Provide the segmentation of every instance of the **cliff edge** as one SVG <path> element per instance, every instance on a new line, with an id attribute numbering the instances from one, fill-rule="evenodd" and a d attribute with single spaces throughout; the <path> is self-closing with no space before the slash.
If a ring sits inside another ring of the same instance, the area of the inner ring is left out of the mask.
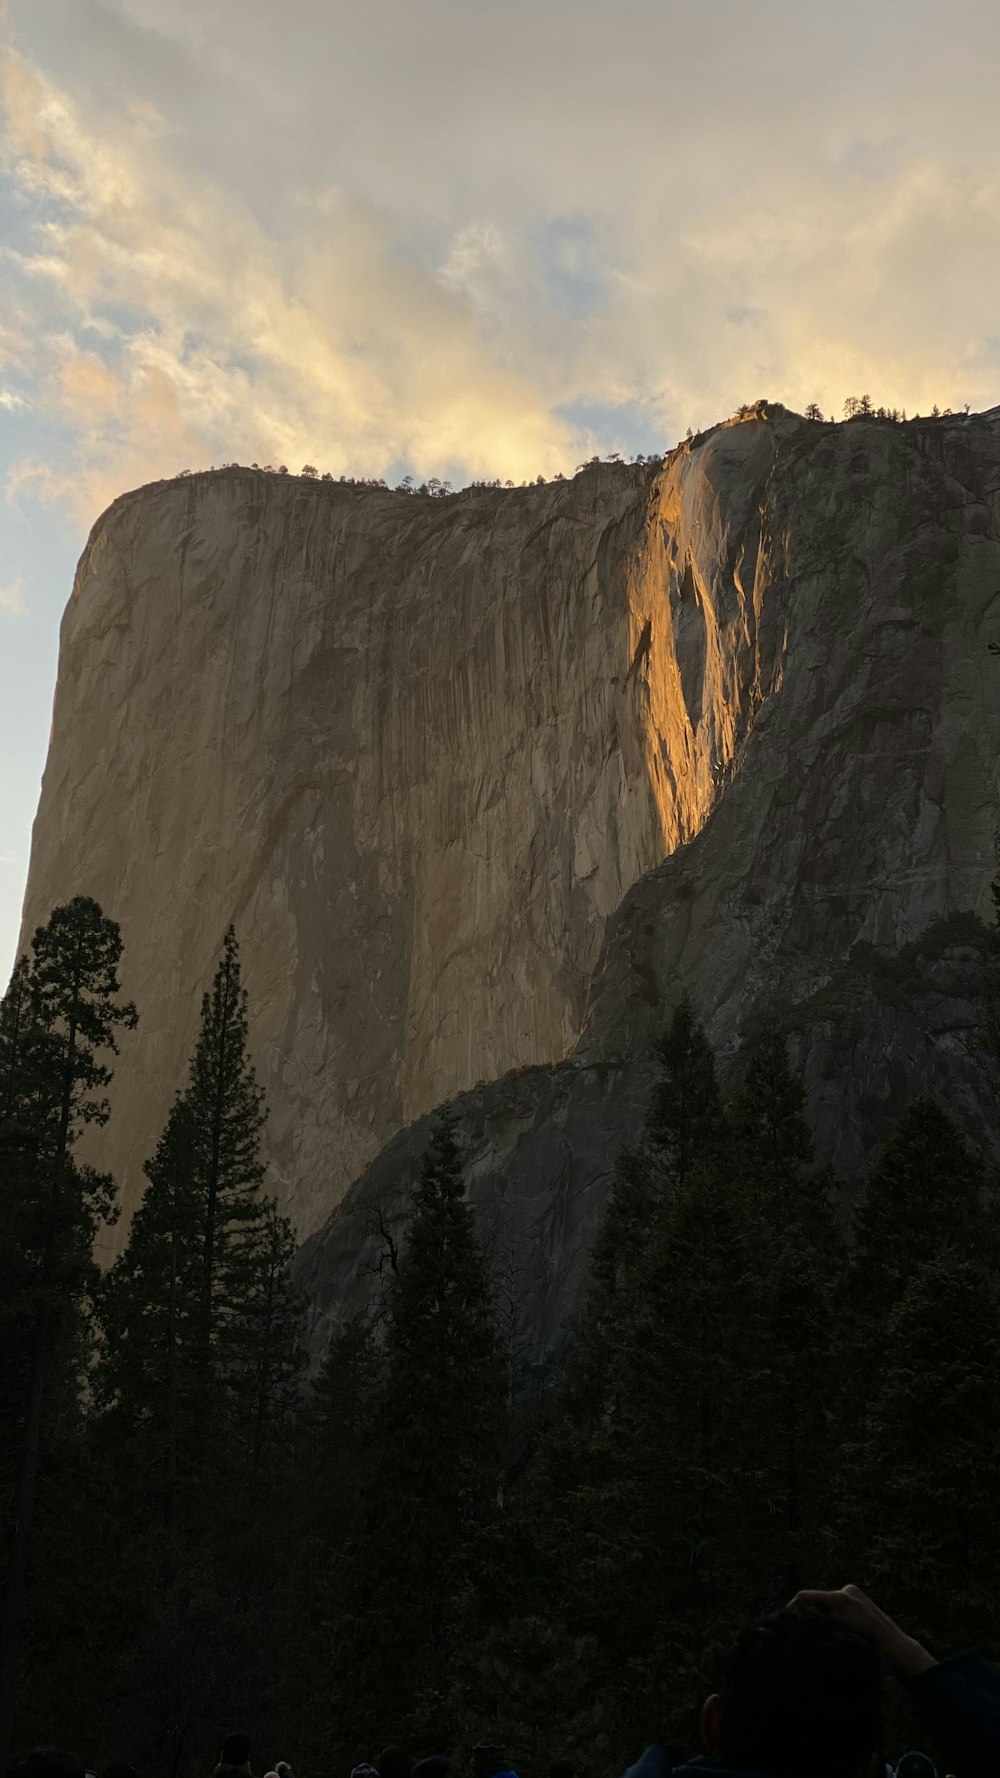
<path id="1" fill-rule="evenodd" d="M 124 929 L 127 990 L 140 1006 L 140 1029 L 122 1045 L 105 1154 L 130 1208 L 192 1043 L 200 1004 L 229 921 L 238 929 L 252 1009 L 251 1045 L 269 1103 L 270 1183 L 307 1243 L 299 1267 L 324 1317 L 350 1298 L 376 1201 L 399 1202 L 423 1136 L 418 1119 L 457 1094 L 479 1205 L 522 1253 L 537 1332 L 549 1340 L 573 1292 L 618 1144 L 640 1119 L 650 1042 L 686 985 L 728 1064 L 754 1019 L 774 1005 L 795 1022 L 822 1149 L 850 1179 L 909 1079 L 977 1098 L 963 1031 L 972 1023 L 974 929 L 961 918 L 987 911 L 996 823 L 1000 664 L 986 646 L 1000 635 L 1000 422 L 995 414 L 930 422 L 818 424 L 763 405 L 675 450 L 662 466 L 597 465 L 568 482 L 514 491 L 475 489 L 440 499 L 228 469 L 124 495 L 93 528 L 64 618 L 52 740 L 34 836 L 23 933 L 73 893 L 93 894 Z M 877 972 L 929 944 L 948 981 L 890 1020 Z M 832 1000 L 847 995 L 858 1040 L 844 1083 L 821 1036 Z"/>
<path id="2" fill-rule="evenodd" d="M 454 1103 L 471 1193 L 501 1277 L 515 1281 L 523 1360 L 537 1363 L 558 1348 L 579 1293 L 618 1148 L 637 1134 L 648 1097 L 653 1043 L 685 988 L 705 1022 L 729 1086 L 739 1078 L 741 1047 L 765 1018 L 787 1031 L 822 1161 L 832 1164 L 847 1202 L 864 1167 L 914 1095 L 927 1090 L 958 1112 L 973 1135 L 995 1148 L 998 1079 L 975 1045 L 998 812 L 1000 662 L 988 645 L 1000 640 L 1000 414 L 985 416 L 902 425 L 866 421 L 837 426 L 762 420 L 713 431 L 665 466 L 650 503 L 651 525 L 674 564 L 663 584 L 664 617 L 687 672 L 689 717 L 697 708 L 698 660 L 733 660 L 741 675 L 730 701 L 738 737 L 716 801 L 699 828 L 633 887 L 612 919 L 577 1045 L 564 1063 L 478 1088 Z M 314 1304 L 314 1340 L 321 1349 L 328 1321 L 368 1298 L 383 1245 L 380 1227 L 400 1224 L 428 1131 L 425 1123 L 401 1132 L 353 1188 L 336 1219 L 302 1248 L 297 1271 Z M 732 499 L 742 464 L 765 465 L 764 432 L 770 437 L 770 467 L 753 480 L 756 504 Z"/>
<path id="3" fill-rule="evenodd" d="M 128 988 L 142 1016 L 116 1067 L 111 1125 L 101 1151 L 123 1186 L 126 1214 L 114 1237 L 120 1245 L 168 1104 L 184 1076 L 201 1000 L 230 920 L 238 929 L 252 1011 L 251 1046 L 269 1101 L 270 1184 L 304 1237 L 323 1223 L 361 1169 L 400 1127 L 474 1082 L 565 1056 L 577 1040 L 608 917 L 643 873 L 699 831 L 719 795 L 778 660 L 776 636 L 759 634 L 760 495 L 772 468 L 781 425 L 734 432 L 724 495 L 686 459 L 665 481 L 648 468 L 603 465 L 549 486 L 511 491 L 476 489 L 442 499 L 230 469 L 154 486 L 120 498 L 93 528 L 64 618 L 52 738 L 34 835 L 22 940 L 72 893 L 94 895 L 123 928 Z"/>

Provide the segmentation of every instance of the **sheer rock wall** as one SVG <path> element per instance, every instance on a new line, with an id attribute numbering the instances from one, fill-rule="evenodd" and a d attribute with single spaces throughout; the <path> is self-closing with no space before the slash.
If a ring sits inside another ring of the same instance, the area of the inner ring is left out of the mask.
<path id="1" fill-rule="evenodd" d="M 848 1200 L 863 1168 L 912 1096 L 925 1089 L 956 1110 L 983 1144 L 996 1148 L 1000 1083 L 974 1044 L 998 816 L 1000 661 L 988 647 L 1000 640 L 1000 410 L 990 415 L 901 426 L 867 421 L 836 427 L 777 419 L 714 431 L 665 466 L 652 511 L 669 551 L 690 564 L 689 602 L 672 603 L 672 629 L 688 643 L 703 616 L 706 634 L 738 608 L 757 624 L 754 655 L 744 654 L 738 744 L 715 808 L 697 833 L 641 878 L 611 921 L 577 1046 L 563 1063 L 475 1089 L 454 1105 L 471 1189 L 501 1280 L 516 1279 L 522 1355 L 537 1361 L 558 1346 L 578 1296 L 618 1146 L 638 1133 L 649 1089 L 652 1045 L 685 987 L 706 1023 L 730 1085 L 740 1077 L 741 1046 L 765 1018 L 787 1029 L 822 1160 L 832 1162 Z M 428 1135 L 427 1121 L 400 1133 L 353 1188 L 336 1219 L 302 1248 L 298 1272 L 314 1303 L 314 1340 L 321 1350 L 330 1320 L 368 1300 L 381 1246 L 375 1214 L 403 1229 L 407 1191 Z M 755 482 L 760 509 L 730 498 L 765 429 L 772 443 L 771 468 Z M 744 523 L 758 591 L 751 602 L 734 544 Z"/>
<path id="2" fill-rule="evenodd" d="M 24 931 L 73 892 L 93 893 L 124 927 L 126 985 L 142 1017 L 117 1066 L 109 1154 L 130 1205 L 185 1062 L 226 924 L 237 924 L 251 997 L 253 1049 L 270 1104 L 271 1182 L 305 1240 L 297 1267 L 315 1302 L 315 1337 L 370 1293 L 379 1250 L 375 1213 L 400 1217 L 434 1105 L 453 1096 L 483 1228 L 523 1303 L 525 1350 L 551 1350 L 576 1297 L 617 1148 L 641 1122 L 652 1040 L 688 987 L 732 1078 L 755 1021 L 778 1015 L 790 1030 L 822 1150 L 848 1187 L 911 1093 L 924 1085 L 959 1106 L 988 1139 L 995 1084 L 972 1052 L 982 917 L 989 917 L 1000 747 L 1000 601 L 1000 413 L 909 424 L 818 425 L 766 406 L 682 446 L 656 469 L 603 465 L 560 485 L 431 499 L 229 470 L 144 489 L 117 502 L 93 530 L 65 618 L 52 743 L 35 834 Z"/>
<path id="3" fill-rule="evenodd" d="M 252 1013 L 251 1045 L 268 1096 L 271 1185 L 305 1237 L 327 1218 L 362 1167 L 401 1126 L 452 1094 L 522 1066 L 561 1059 L 576 1042 L 607 919 L 641 875 L 702 828 L 779 661 L 777 636 L 757 637 L 762 550 L 757 513 L 777 434 L 763 424 L 732 431 L 723 494 L 685 453 L 665 482 L 652 469 L 603 465 L 566 482 L 518 491 L 474 490 L 443 500 L 231 469 L 148 487 L 119 499 L 93 528 L 64 618 L 52 740 L 34 836 L 23 937 L 72 893 L 92 894 L 123 925 L 124 983 L 142 1016 L 115 1069 L 112 1123 L 100 1143 L 131 1207 L 195 1034 L 199 1004 L 230 920 L 239 934 Z"/>

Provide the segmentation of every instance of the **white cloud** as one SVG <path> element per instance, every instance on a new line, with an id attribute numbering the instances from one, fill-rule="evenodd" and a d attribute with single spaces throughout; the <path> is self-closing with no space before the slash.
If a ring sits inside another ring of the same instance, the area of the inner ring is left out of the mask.
<path id="1" fill-rule="evenodd" d="M 0 389 L 0 409 L 10 412 L 17 412 L 25 409 L 28 404 L 25 397 L 21 394 L 15 391 L 7 389 Z"/>
<path id="2" fill-rule="evenodd" d="M 834 410 L 852 390 L 898 406 L 991 405 L 1000 391 L 994 294 L 1000 280 L 1000 157 L 988 71 L 1000 49 L 1000 17 L 973 0 L 841 0 L 836 8 L 806 0 L 718 0 L 698 11 L 675 0 L 625 0 L 611 32 L 604 0 L 506 0 L 503 7 L 460 0 L 373 0 L 362 9 L 288 0 L 279 20 L 266 0 L 84 0 L 77 24 L 66 0 L 11 0 L 22 46 L 6 53 L 3 158 L 21 225 L 0 263 L 0 350 L 47 430 L 45 449 L 30 443 L 9 484 L 69 501 L 83 520 L 125 484 L 230 457 L 378 474 L 405 460 L 419 473 L 527 476 L 571 467 L 596 441 L 566 411 L 633 408 L 666 442 L 759 394 Z"/>
<path id="3" fill-rule="evenodd" d="M 0 584 L 0 613 L 6 616 L 17 617 L 24 613 L 23 585 L 20 580 L 14 580 L 5 584 Z"/>

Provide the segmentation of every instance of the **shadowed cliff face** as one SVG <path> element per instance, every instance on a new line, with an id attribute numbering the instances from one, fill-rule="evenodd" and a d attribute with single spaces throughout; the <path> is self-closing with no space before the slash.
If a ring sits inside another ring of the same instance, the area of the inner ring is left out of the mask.
<path id="1" fill-rule="evenodd" d="M 778 409 L 714 429 L 653 470 L 603 466 L 562 485 L 430 500 L 231 471 L 153 487 L 121 499 L 94 528 L 64 623 L 53 738 L 34 841 L 25 932 L 71 893 L 94 894 L 124 927 L 127 989 L 143 1016 L 116 1069 L 110 1157 L 131 1205 L 184 1064 L 224 930 L 234 920 L 245 958 L 256 1062 L 270 1101 L 271 1182 L 305 1238 L 299 1272 L 317 1300 L 317 1328 L 371 1288 L 373 1212 L 398 1210 L 427 1133 L 412 1122 L 455 1093 L 482 1221 L 524 1299 L 529 1346 L 551 1347 L 575 1296 L 617 1148 L 640 1124 L 652 1041 L 687 986 L 731 1074 L 742 1037 L 775 1009 L 791 1027 L 823 1153 L 849 1184 L 912 1092 L 929 1085 L 984 1126 L 989 1083 L 965 1043 L 976 1019 L 977 933 L 969 912 L 987 913 L 996 819 L 1000 665 L 985 644 L 1000 637 L 1000 421 L 997 416 L 919 424 L 810 425 Z"/>
<path id="2" fill-rule="evenodd" d="M 359 1171 L 400 1128 L 447 1097 L 517 1067 L 562 1059 L 577 1041 L 608 918 L 642 875 L 703 828 L 783 667 L 785 616 L 768 591 L 782 549 L 761 526 L 776 458 L 799 424 L 781 416 L 719 431 L 698 450 L 678 453 L 663 472 L 607 465 L 562 484 L 513 492 L 477 490 L 444 501 L 230 470 L 152 486 L 120 499 L 93 529 L 64 619 L 52 741 L 34 837 L 23 937 L 73 893 L 93 894 L 123 926 L 126 988 L 140 1006 L 140 1029 L 122 1044 L 103 1154 L 123 1185 L 127 1219 L 195 1035 L 199 1006 L 230 920 L 237 926 L 251 1003 L 251 1041 L 270 1107 L 271 1184 L 304 1237 L 325 1221 Z"/>
<path id="3" fill-rule="evenodd" d="M 685 987 L 705 1021 L 730 1084 L 739 1076 L 741 1043 L 764 1018 L 777 1017 L 790 1033 L 792 1060 L 803 1073 L 821 1160 L 832 1162 L 848 1193 L 910 1098 L 927 1089 L 958 1110 L 978 1138 L 996 1147 L 998 1080 L 974 1049 L 984 930 L 994 858 L 1000 742 L 1000 662 L 986 646 L 1000 637 L 1000 415 L 901 427 L 868 422 L 833 428 L 788 420 L 716 430 L 666 466 L 650 506 L 648 583 L 669 607 L 681 683 L 661 695 L 693 720 L 708 687 L 717 727 L 698 742 L 710 770 L 720 745 L 721 791 L 698 828 L 633 887 L 612 919 L 578 1043 L 564 1063 L 476 1089 L 454 1106 L 482 1228 L 494 1247 L 499 1278 L 517 1278 L 525 1353 L 536 1358 L 557 1347 L 578 1295 L 618 1146 L 638 1133 L 649 1089 L 651 1046 Z M 314 1299 L 317 1349 L 331 1319 L 368 1298 L 381 1245 L 375 1222 L 401 1216 L 428 1132 L 425 1122 L 399 1134 L 353 1188 L 336 1219 L 304 1246 L 298 1274 Z M 664 668 L 650 644 L 649 695 Z"/>

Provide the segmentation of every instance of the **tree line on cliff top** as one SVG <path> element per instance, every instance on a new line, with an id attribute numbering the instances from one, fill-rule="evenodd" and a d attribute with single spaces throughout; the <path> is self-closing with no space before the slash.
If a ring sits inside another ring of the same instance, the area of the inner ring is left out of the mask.
<path id="1" fill-rule="evenodd" d="M 307 1377 L 304 1307 L 288 1281 L 293 1232 L 264 1190 L 264 1105 L 247 1050 L 247 1004 L 235 933 L 227 933 L 188 1068 L 146 1169 L 147 1189 L 119 1258 L 102 1276 L 91 1258 L 96 1232 L 115 1217 L 113 1180 L 78 1156 L 81 1132 L 104 1127 L 116 1040 L 138 1017 L 120 993 L 120 931 L 94 902 L 78 897 L 38 931 L 0 1007 L 0 1498 L 4 1517 L 3 1730 L 7 1745 L 55 1741 L 179 1778 L 211 1766 L 221 1736 L 239 1720 L 271 1762 L 280 1753 L 305 1773 L 341 1775 L 386 1742 L 460 1754 L 485 1733 L 506 1743 L 527 1778 L 567 1755 L 591 1778 L 617 1770 L 647 1739 L 688 1738 L 722 1646 L 749 1612 L 782 1602 L 801 1585 L 859 1579 L 933 1647 L 959 1639 L 1000 1655 L 995 1603 L 1000 1589 L 1000 1200 L 995 1169 L 932 1100 L 917 1099 L 870 1170 L 849 1230 L 836 1213 L 832 1176 L 819 1167 L 782 1033 L 766 1029 L 752 1048 L 741 1089 L 724 1103 L 710 1046 L 685 999 L 656 1049 L 657 1078 L 643 1129 L 619 1158 L 568 1360 L 554 1387 L 517 1392 L 489 1260 L 467 1201 L 453 1123 L 441 1115 L 391 1254 L 386 1295 L 335 1331 L 316 1374 Z M 995 936 L 987 944 L 985 1049 L 1000 1056 Z"/>
<path id="2" fill-rule="evenodd" d="M 461 488 L 455 488 L 449 480 L 433 476 L 419 482 L 409 473 L 391 487 L 384 478 L 334 474 L 306 462 L 297 473 L 302 478 L 389 491 L 404 494 L 439 498 L 472 490 L 511 490 L 565 482 L 568 478 L 560 471 L 516 483 L 510 479 L 472 479 Z M 860 396 L 848 395 L 843 405 L 843 418 L 848 421 L 871 419 L 884 422 L 907 423 L 906 409 L 875 403 L 867 392 Z M 627 458 L 619 449 L 595 454 L 576 466 L 575 475 L 601 464 L 629 464 L 634 467 L 659 465 L 663 462 L 664 452 L 636 453 Z M 289 476 L 288 465 L 253 462 L 246 466 L 234 460 L 219 464 L 218 470 L 247 469 L 261 473 Z M 827 419 L 818 403 L 809 402 L 802 416 L 809 421 L 836 424 L 838 418 L 833 414 Z M 755 417 L 770 405 L 766 400 L 741 404 L 736 411 L 736 417 L 743 419 Z M 916 413 L 908 418 L 912 422 L 953 417 L 951 407 L 940 408 L 936 402 L 926 417 Z M 194 472 L 184 468 L 175 479 L 187 479 Z M 690 425 L 685 436 L 689 443 L 696 435 Z M 961 411 L 962 416 L 969 416 L 970 404 L 966 403 Z M 209 474 L 217 469 L 212 464 Z"/>

